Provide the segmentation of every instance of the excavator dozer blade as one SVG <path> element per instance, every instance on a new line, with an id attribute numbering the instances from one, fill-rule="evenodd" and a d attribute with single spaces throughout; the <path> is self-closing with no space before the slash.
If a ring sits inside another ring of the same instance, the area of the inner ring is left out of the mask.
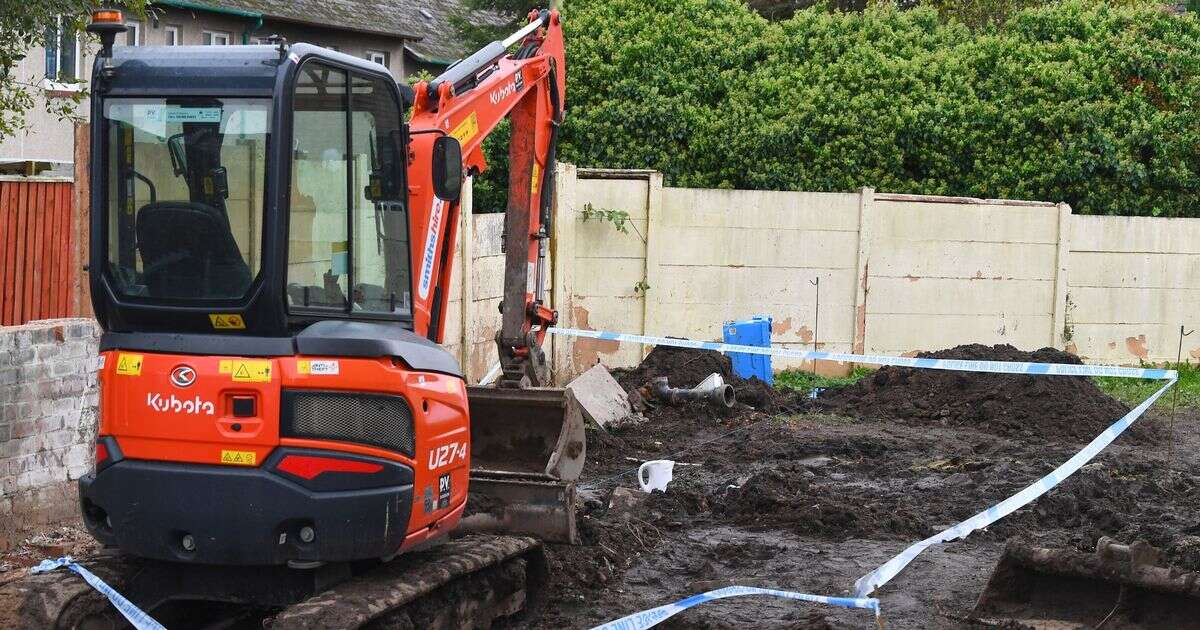
<path id="1" fill-rule="evenodd" d="M 575 544 L 579 542 L 575 519 L 577 498 L 575 484 L 582 470 L 586 452 L 584 421 L 581 408 L 569 390 L 552 388 L 510 389 L 478 386 L 468 388 L 471 425 L 471 475 L 467 510 L 460 527 L 467 531 L 533 535 L 546 541 Z"/>
<path id="2" fill-rule="evenodd" d="M 1200 573 L 1183 571 L 1160 564 L 1159 551 L 1143 541 L 1127 545 L 1102 537 L 1094 554 L 1070 549 L 1051 549 L 1032 546 L 1018 541 L 1009 541 L 972 614 L 976 620 L 1001 627 L 1026 628 L 1037 630 L 1068 630 L 1101 628 L 1150 630 L 1192 627 L 1200 617 Z"/>

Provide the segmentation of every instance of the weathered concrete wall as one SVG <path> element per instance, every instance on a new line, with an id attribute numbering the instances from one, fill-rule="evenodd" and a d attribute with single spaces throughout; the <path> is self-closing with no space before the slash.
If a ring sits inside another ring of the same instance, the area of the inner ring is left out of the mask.
<path id="1" fill-rule="evenodd" d="M 93 320 L 80 319 L 43 320 L 20 326 L 0 328 L 0 549 L 7 548 L 26 534 L 48 524 L 77 517 L 75 480 L 90 470 L 94 447 L 98 401 L 96 373 L 99 328 Z"/>
<path id="2" fill-rule="evenodd" d="M 1073 216 L 1069 225 L 1068 244 L 1070 251 L 1066 282 L 1064 336 L 1066 347 L 1091 360 L 1126 362 L 1174 360 L 1179 349 L 1181 325 L 1188 331 L 1200 325 L 1200 219 L 1165 219 L 1161 218 Z M 1182 355 L 1186 360 L 1200 360 L 1200 334 L 1183 337 Z"/>
<path id="3" fill-rule="evenodd" d="M 884 194 L 866 188 L 857 193 L 815 193 L 664 188 L 658 173 L 564 168 L 559 171 L 559 197 L 554 239 L 560 262 L 555 268 L 555 295 L 563 326 L 719 340 L 722 322 L 762 313 L 775 318 L 775 345 L 905 355 L 965 343 L 1008 343 L 1024 349 L 1052 346 L 1076 352 L 1091 362 L 1130 364 L 1175 360 L 1180 327 L 1200 329 L 1200 220 L 1075 216 L 1065 203 Z M 554 357 L 564 380 L 599 360 L 610 366 L 633 365 L 646 349 L 607 341 L 555 339 Z M 599 210 L 615 210 L 628 216 L 624 233 L 594 215 Z M 1200 335 L 1184 338 L 1183 356 L 1200 360 Z M 819 371 L 842 371 L 847 366 L 821 365 Z M 776 361 L 776 369 L 796 364 Z"/>

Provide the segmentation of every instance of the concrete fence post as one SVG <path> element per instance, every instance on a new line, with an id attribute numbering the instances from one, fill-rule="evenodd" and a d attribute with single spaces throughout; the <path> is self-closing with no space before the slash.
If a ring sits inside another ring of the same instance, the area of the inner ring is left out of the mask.
<path id="1" fill-rule="evenodd" d="M 551 239 L 551 304 L 558 312 L 559 326 L 574 327 L 573 300 L 575 265 L 575 245 L 577 202 L 577 173 L 575 165 L 559 162 L 556 167 L 555 194 L 553 202 L 553 219 Z M 549 339 L 554 384 L 564 385 L 572 372 L 572 354 L 573 338 L 554 336 Z"/>
<path id="2" fill-rule="evenodd" d="M 460 292 L 461 324 L 459 332 L 459 359 L 469 383 L 473 377 L 480 377 L 483 375 L 473 375 L 469 373 L 473 348 L 474 331 L 473 327 L 474 297 L 473 271 L 474 267 L 474 231 L 475 216 L 473 212 L 473 177 L 465 179 L 460 206 L 460 223 L 458 239 L 458 256 L 460 267 Z"/>
<path id="3" fill-rule="evenodd" d="M 1059 202 L 1057 206 L 1058 212 L 1058 231 L 1053 303 L 1051 309 L 1053 321 L 1049 343 L 1052 347 L 1068 349 L 1073 346 L 1067 322 L 1069 263 L 1072 235 L 1072 210 L 1069 204 Z"/>
<path id="4" fill-rule="evenodd" d="M 874 219 L 875 189 L 870 187 L 863 187 L 860 192 L 858 246 L 854 286 L 851 338 L 852 352 L 861 354 L 865 352 L 867 329 L 867 302 L 869 290 L 870 253 Z"/>
<path id="5" fill-rule="evenodd" d="M 664 281 L 661 266 L 661 258 L 666 235 L 663 229 L 663 199 L 664 193 L 662 172 L 654 172 L 649 175 L 646 211 L 647 221 L 647 232 L 645 236 L 645 256 L 644 287 L 642 292 L 643 322 L 642 334 L 659 334 L 669 329 L 668 310 L 662 306 Z M 643 359 L 653 348 L 648 345 L 641 345 Z"/>

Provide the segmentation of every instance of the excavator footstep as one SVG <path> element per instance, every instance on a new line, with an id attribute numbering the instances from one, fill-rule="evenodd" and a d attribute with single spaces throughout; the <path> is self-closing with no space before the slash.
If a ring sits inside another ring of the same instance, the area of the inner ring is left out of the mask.
<path id="1" fill-rule="evenodd" d="M 1143 630 L 1193 627 L 1200 615 L 1200 573 L 1183 571 L 1162 564 L 1159 551 L 1144 541 L 1126 545 L 1108 538 L 1101 538 L 1094 553 L 1086 553 L 1071 549 L 1048 549 L 1013 540 L 1008 543 L 972 613 L 974 620 L 999 627 L 1044 630 L 1110 629 Z"/>

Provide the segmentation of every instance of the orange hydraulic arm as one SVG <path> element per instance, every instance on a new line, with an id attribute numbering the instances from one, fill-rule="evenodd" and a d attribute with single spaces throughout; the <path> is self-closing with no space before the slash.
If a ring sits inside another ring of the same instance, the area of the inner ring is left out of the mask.
<path id="1" fill-rule="evenodd" d="M 565 61 L 562 31 L 558 11 L 531 12 L 529 24 L 505 40 L 492 43 L 453 66 L 433 81 L 417 83 L 411 122 L 410 189 L 414 330 L 437 342 L 442 342 L 459 215 L 459 201 L 447 202 L 436 197 L 430 185 L 434 139 L 446 134 L 460 141 L 466 172 L 475 175 L 487 167 L 481 148 L 482 142 L 505 117 L 511 117 L 512 131 L 509 152 L 509 182 L 503 246 L 506 257 L 501 328 L 496 338 L 503 371 L 501 385 L 517 387 L 546 385 L 545 363 L 541 347 L 546 328 L 555 322 L 558 314 L 546 305 L 543 296 L 556 139 L 565 101 Z M 519 44 L 514 54 L 507 49 Z"/>

